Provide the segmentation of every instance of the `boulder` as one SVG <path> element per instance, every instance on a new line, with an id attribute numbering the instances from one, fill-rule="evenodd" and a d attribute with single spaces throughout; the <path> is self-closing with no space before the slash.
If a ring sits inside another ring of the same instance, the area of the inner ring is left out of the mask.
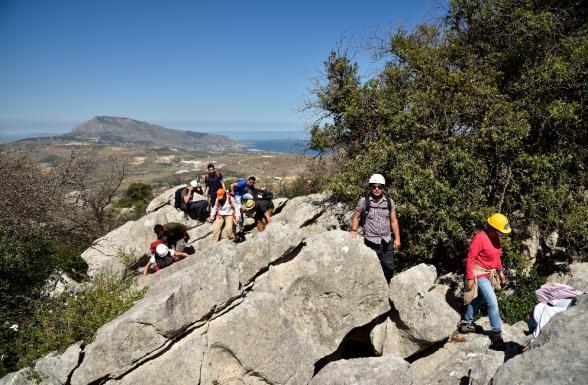
<path id="1" fill-rule="evenodd" d="M 414 341 L 406 330 L 398 327 L 396 322 L 389 317 L 386 317 L 385 321 L 375 326 L 370 335 L 371 341 L 375 352 L 382 356 L 398 356 L 406 359 L 407 358 L 415 353 L 425 349 L 429 344 L 424 344 L 419 341 Z"/>
<path id="2" fill-rule="evenodd" d="M 488 384 L 497 369 L 504 361 L 504 352 L 487 349 L 491 342 L 486 335 L 472 333 L 464 335 L 458 334 L 448 342 L 440 349 L 431 354 L 412 363 L 411 370 L 415 378 L 415 383 L 426 385 Z"/>
<path id="3" fill-rule="evenodd" d="M 541 331 L 534 348 L 508 361 L 503 365 L 499 367 L 491 382 L 492 385 L 513 384 L 522 385 L 526 384 L 543 385 L 576 384 L 586 383 L 588 376 L 588 329 L 586 325 L 588 321 L 588 295 L 583 295 L 578 298 L 576 305 L 563 312 L 556 314 Z"/>
<path id="4" fill-rule="evenodd" d="M 182 223 L 190 228 L 194 228 L 198 226 L 207 226 L 185 216 L 183 212 L 179 211 L 169 205 L 147 215 L 136 221 L 129 221 L 122 226 L 110 232 L 93 243 L 93 245 L 83 252 L 81 256 L 88 265 L 88 276 L 93 277 L 101 273 L 110 273 L 122 276 L 125 272 L 127 266 L 148 250 L 148 246 L 155 238 L 153 231 L 154 225 L 160 223 L 162 224 L 172 222 Z M 122 260 L 120 256 L 124 254 L 128 256 L 129 260 Z"/>
<path id="5" fill-rule="evenodd" d="M 52 353 L 35 362 L 35 370 L 44 383 L 59 385 L 64 385 L 67 383 L 69 376 L 77 366 L 80 360 L 80 355 L 82 351 L 81 347 L 81 343 L 77 343 L 72 345 L 61 354 Z"/>
<path id="6" fill-rule="evenodd" d="M 399 327 L 405 330 L 408 338 L 424 347 L 447 338 L 454 330 L 457 323 L 460 319 L 460 315 L 446 302 L 447 286 L 435 284 L 437 276 L 435 266 L 420 264 L 394 276 L 391 280 L 390 285 L 389 296 L 398 314 Z"/>
<path id="7" fill-rule="evenodd" d="M 253 373 L 259 383 L 272 384 L 306 384 L 312 379 L 316 363 L 335 352 L 347 334 L 356 328 L 367 324 L 389 310 L 386 294 L 387 289 L 377 257 L 360 240 L 350 238 L 346 232 L 331 231 L 307 240 L 307 245 L 289 262 L 271 266 L 269 270 L 255 281 L 252 291 L 243 302 L 222 316 L 210 321 L 208 335 L 209 350 L 205 354 L 201 383 L 211 383 L 214 379 L 221 383 L 233 379 L 234 383 L 248 383 Z"/>
<path id="8" fill-rule="evenodd" d="M 61 273 L 60 275 L 49 279 L 46 283 L 45 290 L 44 288 L 45 294 L 52 298 L 60 295 L 66 292 L 77 294 L 81 293 L 83 289 L 82 285 L 68 276 L 66 273 Z"/>
<path id="9" fill-rule="evenodd" d="M 32 373 L 29 367 L 16 372 L 10 373 L 1 378 L 0 379 L 0 385 L 37 385 L 37 383 L 32 377 Z"/>
<path id="10" fill-rule="evenodd" d="M 534 265 L 537 257 L 542 250 L 541 241 L 541 234 L 538 225 L 532 224 L 526 228 L 524 232 L 520 235 L 522 238 L 521 242 L 524 246 L 523 253 L 528 259 L 529 266 Z"/>
<path id="11" fill-rule="evenodd" d="M 388 356 L 386 357 L 378 357 L 362 358 L 347 360 L 341 360 L 330 363 L 325 367 L 310 381 L 309 385 L 353 385 L 357 384 L 368 385 L 409 385 L 416 384 L 413 379 L 408 362 L 398 357 Z"/>
<path id="12" fill-rule="evenodd" d="M 302 196 L 294 198 L 288 201 L 278 214 L 275 215 L 274 220 L 300 228 L 307 226 L 313 223 L 331 207 L 335 204 L 334 198 L 326 194 L 311 194 L 313 195 Z"/>
<path id="13" fill-rule="evenodd" d="M 557 273 L 553 274 L 547 278 L 547 282 L 559 282 L 564 283 L 577 289 L 588 293 L 588 262 L 583 263 L 575 263 L 568 265 L 568 273 Z"/>

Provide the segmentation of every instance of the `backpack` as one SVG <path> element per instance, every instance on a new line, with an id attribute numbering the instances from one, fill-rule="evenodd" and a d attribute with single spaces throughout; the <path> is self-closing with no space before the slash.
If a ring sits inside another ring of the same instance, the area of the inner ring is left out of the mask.
<path id="1" fill-rule="evenodd" d="M 359 225 L 363 227 L 368 214 L 371 208 L 370 205 L 370 194 L 367 194 L 365 198 L 365 205 L 364 209 L 361 214 L 360 218 Z M 386 195 L 384 195 L 385 200 L 386 199 L 388 211 L 390 215 L 392 211 L 392 206 L 390 198 Z M 378 207 L 374 209 L 384 209 Z"/>
<path id="2" fill-rule="evenodd" d="M 273 200 L 273 193 L 270 191 L 263 189 L 265 190 L 259 190 L 255 192 L 254 198 L 258 200 Z"/>
<path id="3" fill-rule="evenodd" d="M 192 219 L 197 219 L 201 221 L 205 221 L 208 217 L 210 213 L 208 209 L 209 204 L 208 200 L 204 199 L 195 202 L 191 202 L 189 209 L 189 214 Z"/>
<path id="4" fill-rule="evenodd" d="M 183 191 L 185 187 L 181 187 L 175 191 L 174 200 L 174 207 L 181 210 L 184 210 L 184 208 L 182 208 L 182 191 Z"/>

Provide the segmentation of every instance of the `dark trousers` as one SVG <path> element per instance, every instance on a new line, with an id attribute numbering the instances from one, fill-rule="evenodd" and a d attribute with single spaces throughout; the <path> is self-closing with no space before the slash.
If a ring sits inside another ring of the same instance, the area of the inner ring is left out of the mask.
<path id="1" fill-rule="evenodd" d="M 375 251 L 380 261 L 386 280 L 389 282 L 392 277 L 394 273 L 394 260 L 392 246 L 392 242 L 387 242 L 382 240 L 380 244 L 374 243 L 364 238 L 365 245 Z"/>

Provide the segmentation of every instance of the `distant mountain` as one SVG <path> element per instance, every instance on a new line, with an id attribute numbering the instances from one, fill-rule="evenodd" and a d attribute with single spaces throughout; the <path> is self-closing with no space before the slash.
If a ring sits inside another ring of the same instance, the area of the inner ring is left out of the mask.
<path id="1" fill-rule="evenodd" d="M 90 140 L 103 143 L 121 144 L 142 145 L 155 145 L 188 148 L 198 148 L 214 146 L 237 146 L 241 143 L 222 135 L 215 135 L 204 133 L 166 128 L 153 124 L 122 117 L 97 116 L 90 120 L 75 127 L 72 132 L 64 135 L 66 137 Z"/>

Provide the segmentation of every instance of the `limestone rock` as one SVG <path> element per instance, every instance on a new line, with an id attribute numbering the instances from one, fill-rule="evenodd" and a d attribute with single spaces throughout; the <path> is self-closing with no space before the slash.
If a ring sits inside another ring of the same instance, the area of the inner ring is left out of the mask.
<path id="1" fill-rule="evenodd" d="M 473 384 L 487 384 L 504 360 L 504 352 L 487 349 L 491 342 L 486 335 L 473 333 L 464 335 L 458 334 L 458 340 L 449 341 L 443 347 L 432 354 L 416 361 L 411 364 L 411 368 L 416 383 L 424 385 L 450 385 Z"/>
<path id="2" fill-rule="evenodd" d="M 389 310 L 386 294 L 387 289 L 385 281 L 380 274 L 381 268 L 375 254 L 359 240 L 350 238 L 346 232 L 331 231 L 307 240 L 307 244 L 293 260 L 273 266 L 256 280 L 251 292 L 243 302 L 222 316 L 210 322 L 208 334 L 209 349 L 205 355 L 201 381 L 208 384 L 216 379 L 219 383 L 234 378 L 235 383 L 248 383 L 249 377 L 233 377 L 241 373 L 254 373 L 258 380 L 272 384 L 306 384 L 312 378 L 316 362 L 336 351 L 346 335 L 354 328 L 367 324 Z"/>
<path id="3" fill-rule="evenodd" d="M 569 272 L 564 274 L 558 273 L 553 274 L 547 278 L 547 282 L 557 282 L 564 283 L 577 289 L 588 293 L 588 262 L 583 263 L 576 263 L 568 265 Z"/>
<path id="4" fill-rule="evenodd" d="M 84 360 L 72 377 L 72 384 L 86 384 L 104 378 L 115 378 L 169 349 L 187 330 L 201 327 L 212 317 L 239 303 L 249 289 L 245 286 L 251 282 L 272 263 L 289 256 L 303 241 L 299 230 L 280 226 L 276 224 L 251 241 L 239 245 L 226 241 L 218 242 L 208 249 L 206 254 L 191 256 L 149 277 L 151 282 L 147 284 L 150 288 L 145 297 L 123 315 L 99 329 L 94 342 L 86 347 Z"/>
<path id="5" fill-rule="evenodd" d="M 408 332 L 397 326 L 396 322 L 389 317 L 387 317 L 383 323 L 375 326 L 370 335 L 373 347 L 376 352 L 383 356 L 396 356 L 406 358 L 429 346 L 429 344 L 413 340 Z"/>
<path id="6" fill-rule="evenodd" d="M 298 227 L 304 227 L 313 223 L 334 204 L 333 198 L 325 194 L 311 194 L 313 195 L 302 196 L 294 198 L 288 201 L 278 214 L 275 215 L 275 221 L 280 221 L 287 224 Z"/>
<path id="7" fill-rule="evenodd" d="M 542 330 L 538 338 L 536 347 L 510 360 L 500 367 L 492 379 L 491 385 L 522 385 L 526 384 L 541 385 L 576 384 L 586 383 L 588 377 L 588 329 L 586 325 L 588 321 L 588 295 L 583 295 L 578 298 L 576 305 L 563 312 L 556 314 Z"/>
<path id="8" fill-rule="evenodd" d="M 521 242 L 525 248 L 522 253 L 527 256 L 529 261 L 529 265 L 533 265 L 535 262 L 538 255 L 542 250 L 541 241 L 541 234 L 538 225 L 532 224 L 526 228 L 525 232 L 521 234 L 523 238 Z"/>
<path id="9" fill-rule="evenodd" d="M 445 300 L 448 287 L 434 284 L 437 277 L 435 266 L 420 264 L 394 276 L 390 283 L 389 296 L 398 312 L 401 323 L 412 340 L 422 345 L 432 344 L 448 337 L 454 330 L 460 316 Z"/>
<path id="10" fill-rule="evenodd" d="M 82 286 L 77 282 L 71 278 L 65 273 L 63 273 L 58 276 L 51 278 L 47 281 L 45 289 L 45 293 L 50 297 L 56 297 L 66 292 L 77 294 L 81 293 L 83 290 Z"/>
<path id="11" fill-rule="evenodd" d="M 330 363 L 321 370 L 312 380 L 308 385 L 353 385 L 357 384 L 368 385 L 407 385 L 416 384 L 413 379 L 408 363 L 400 358 L 392 356 L 380 357 L 363 358 L 347 360 L 341 360 Z"/>
<path id="12" fill-rule="evenodd" d="M 35 364 L 35 370 L 40 376 L 44 383 L 59 385 L 62 385 L 66 384 L 69 376 L 77 366 L 80 359 L 81 347 L 81 343 L 77 343 L 72 345 L 61 354 L 52 353 L 39 360 Z"/>
<path id="13" fill-rule="evenodd" d="M 36 381 L 31 378 L 31 372 L 29 368 L 25 368 L 17 372 L 10 373 L 1 378 L 0 379 L 0 385 L 37 385 Z"/>

